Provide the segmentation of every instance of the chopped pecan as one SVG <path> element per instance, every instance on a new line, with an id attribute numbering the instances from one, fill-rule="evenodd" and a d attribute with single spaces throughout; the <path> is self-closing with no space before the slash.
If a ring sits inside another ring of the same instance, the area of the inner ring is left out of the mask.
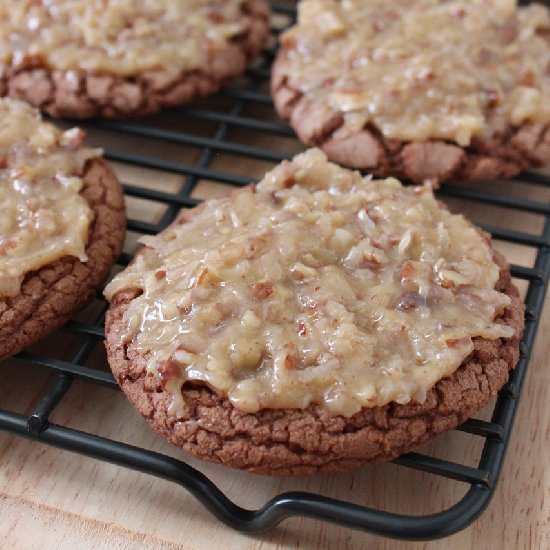
<path id="1" fill-rule="evenodd" d="M 497 91 L 493 89 L 486 89 L 482 91 L 484 92 L 485 100 L 487 107 L 492 108 L 496 107 L 498 105 L 500 97 Z"/>
<path id="2" fill-rule="evenodd" d="M 213 23 L 223 23 L 224 21 L 224 17 L 217 11 L 212 11 L 208 13 L 207 18 Z"/>
<path id="3" fill-rule="evenodd" d="M 176 361 L 172 359 L 168 359 L 158 365 L 158 372 L 160 376 L 163 386 L 165 386 L 171 380 L 177 378 L 181 376 L 181 367 Z"/>
<path id="4" fill-rule="evenodd" d="M 369 257 L 364 257 L 359 264 L 358 267 L 365 269 L 368 269 L 375 272 L 379 270 L 381 265 L 380 263 L 374 256 L 370 255 Z"/>
<path id="5" fill-rule="evenodd" d="M 291 352 L 288 352 L 285 357 L 284 362 L 284 367 L 288 369 L 294 369 L 297 363 L 297 359 L 295 353 Z"/>
<path id="6" fill-rule="evenodd" d="M 509 43 L 513 41 L 517 38 L 519 31 L 518 24 L 517 20 L 511 19 L 510 20 L 501 26 L 500 26 L 498 30 L 501 37 L 505 43 Z"/>
<path id="7" fill-rule="evenodd" d="M 531 87 L 534 86 L 535 82 L 535 74 L 531 71 L 527 71 L 527 72 L 523 74 L 519 82 L 521 84 L 525 86 Z"/>
<path id="8" fill-rule="evenodd" d="M 491 63 L 495 58 L 494 52 L 487 48 L 481 48 L 479 52 L 479 61 L 482 65 L 486 65 Z"/>
<path id="9" fill-rule="evenodd" d="M 215 285 L 220 279 L 207 268 L 203 268 L 199 274 L 197 278 L 197 285 L 204 288 L 210 287 Z"/>
<path id="10" fill-rule="evenodd" d="M 457 347 L 462 344 L 466 342 L 469 339 L 467 338 L 461 338 L 457 339 L 448 339 L 446 342 L 447 346 L 453 348 Z"/>
<path id="11" fill-rule="evenodd" d="M 291 174 L 283 180 L 282 181 L 281 183 L 284 188 L 290 188 L 295 185 L 296 181 L 293 174 Z"/>
<path id="12" fill-rule="evenodd" d="M 251 236 L 248 240 L 245 251 L 245 255 L 247 259 L 252 259 L 256 257 L 260 251 L 261 252 L 269 241 L 269 233 L 262 233 L 257 235 Z"/>
<path id="13" fill-rule="evenodd" d="M 255 298 L 259 300 L 265 299 L 272 295 L 273 291 L 273 287 L 271 282 L 267 281 L 258 281 L 252 285 L 252 292 Z"/>
<path id="14" fill-rule="evenodd" d="M 440 286 L 446 289 L 454 288 L 456 286 L 454 282 L 452 280 L 444 278 L 441 278 Z"/>
<path id="15" fill-rule="evenodd" d="M 280 165 L 278 174 L 281 187 L 286 188 L 290 188 L 295 185 L 296 181 L 295 176 L 295 171 L 291 163 L 287 161 L 285 161 Z"/>
<path id="16" fill-rule="evenodd" d="M 184 304 L 186 305 L 179 306 L 178 309 L 182 315 L 189 315 L 192 311 L 192 305 L 190 304 Z"/>
<path id="17" fill-rule="evenodd" d="M 234 306 L 235 305 L 222 302 L 219 302 L 215 304 L 216 308 L 224 318 L 228 317 L 234 310 Z"/>
<path id="18" fill-rule="evenodd" d="M 277 191 L 272 191 L 271 194 L 272 200 L 274 204 L 278 204 L 277 205 L 282 203 L 282 199 L 279 196 Z"/>
<path id="19" fill-rule="evenodd" d="M 419 75 L 414 78 L 413 86 L 416 88 L 422 88 L 435 79 L 435 73 L 431 71 L 428 71 L 424 73 Z"/>
<path id="20" fill-rule="evenodd" d="M 280 38 L 280 43 L 283 48 L 293 49 L 296 45 L 296 39 L 293 33 L 283 33 Z"/>
<path id="21" fill-rule="evenodd" d="M 20 50 L 16 50 L 12 57 L 12 65 L 18 69 L 25 69 L 41 67 L 45 65 L 43 58 L 39 55 L 35 54 L 29 54 Z"/>
<path id="22" fill-rule="evenodd" d="M 0 256 L 6 255 L 9 250 L 15 248 L 16 245 L 14 240 L 8 240 L 7 241 L 0 243 Z"/>
<path id="23" fill-rule="evenodd" d="M 307 315 L 313 320 L 315 321 L 319 320 L 320 316 L 320 308 L 319 303 L 313 300 L 309 300 L 308 304 L 306 306 L 307 311 Z"/>
<path id="24" fill-rule="evenodd" d="M 414 273 L 414 268 L 413 264 L 409 261 L 405 261 L 401 269 L 400 276 L 402 280 L 404 279 L 408 279 L 412 277 Z"/>
<path id="25" fill-rule="evenodd" d="M 396 309 L 403 311 L 408 311 L 412 309 L 415 309 L 426 304 L 425 300 L 419 293 L 410 291 L 402 294 L 398 300 L 396 305 Z"/>

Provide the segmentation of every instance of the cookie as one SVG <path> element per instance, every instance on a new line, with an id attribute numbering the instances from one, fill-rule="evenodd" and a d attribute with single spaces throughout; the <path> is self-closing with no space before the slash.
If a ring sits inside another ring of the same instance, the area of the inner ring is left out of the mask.
<path id="1" fill-rule="evenodd" d="M 216 91 L 227 81 L 243 73 L 247 64 L 260 53 L 269 33 L 269 8 L 266 0 L 164 0 L 152 3 L 139 0 L 77 3 L 65 0 L 42 2 L 24 0 L 14 7 L 12 2 L 0 2 L 0 48 L 2 52 L 0 63 L 0 94 L 24 100 L 54 116 L 79 118 L 98 117 L 114 118 L 148 114 L 166 107 L 176 106 Z"/>
<path id="2" fill-rule="evenodd" d="M 41 121 L 38 112 L 19 101 L 3 99 L 0 103 L 3 126 L 0 132 L 0 202 L 2 213 L 0 224 L 0 360 L 6 359 L 61 326 L 72 314 L 89 301 L 106 278 L 121 249 L 125 231 L 125 213 L 122 189 L 110 166 L 100 156 L 100 151 L 83 147 L 84 133 L 76 129 L 62 132 Z"/>
<path id="3" fill-rule="evenodd" d="M 322 148 L 330 159 L 343 165 L 383 176 L 391 175 L 417 183 L 429 180 L 436 182 L 452 179 L 483 180 L 512 176 L 525 169 L 543 165 L 550 160 L 550 111 L 547 106 L 550 80 L 547 72 L 549 45 L 550 12 L 541 5 L 518 7 L 514 3 L 484 2 L 398 1 L 389 6 L 382 0 L 369 1 L 301 0 L 297 25 L 282 35 L 281 46 L 272 70 L 272 94 L 278 115 L 288 120 L 302 142 Z"/>
<path id="4" fill-rule="evenodd" d="M 256 473 L 286 475 L 350 469 L 374 461 L 389 460 L 454 427 L 479 410 L 503 386 L 516 363 L 523 324 L 523 307 L 504 258 L 493 250 L 488 236 L 437 202 L 429 186 L 403 188 L 396 179 L 374 181 L 330 163 L 319 150 L 311 150 L 270 171 L 259 184 L 235 192 L 230 198 L 207 201 L 195 209 L 184 211 L 173 224 L 157 236 L 141 238 L 144 246 L 132 263 L 107 286 L 105 293 L 111 304 L 106 317 L 107 357 L 115 378 L 132 403 L 156 431 L 176 445 L 200 458 Z"/>

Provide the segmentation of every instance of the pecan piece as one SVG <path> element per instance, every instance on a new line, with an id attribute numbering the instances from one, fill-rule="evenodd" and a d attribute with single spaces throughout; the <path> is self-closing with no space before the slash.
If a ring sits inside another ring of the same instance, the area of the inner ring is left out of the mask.
<path id="1" fill-rule="evenodd" d="M 396 305 L 396 309 L 403 311 L 408 311 L 426 305 L 426 301 L 419 293 L 410 291 L 403 293 L 398 300 Z"/>
<path id="2" fill-rule="evenodd" d="M 273 287 L 271 282 L 267 281 L 258 281 L 252 285 L 252 291 L 253 295 L 256 299 L 261 300 L 265 299 L 272 295 L 273 291 Z"/>

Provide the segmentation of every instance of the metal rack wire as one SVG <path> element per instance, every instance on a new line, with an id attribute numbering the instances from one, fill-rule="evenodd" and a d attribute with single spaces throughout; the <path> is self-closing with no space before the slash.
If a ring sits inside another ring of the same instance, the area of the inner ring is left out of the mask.
<path id="1" fill-rule="evenodd" d="M 8 410 L 0 410 L 0 429 L 45 443 L 176 482 L 190 492 L 218 519 L 232 528 L 249 532 L 268 530 L 290 516 L 304 516 L 393 537 L 408 539 L 427 539 L 445 536 L 464 528 L 482 512 L 491 498 L 502 466 L 538 325 L 550 276 L 550 204 L 450 183 L 441 188 L 441 195 L 538 214 L 544 217 L 544 229 L 539 235 L 498 227 L 485 227 L 496 239 L 529 246 L 537 251 L 533 267 L 512 266 L 512 276 L 527 281 L 525 334 L 521 346 L 521 358 L 508 383 L 499 395 L 490 421 L 471 419 L 457 429 L 484 438 L 484 445 L 476 467 L 415 453 L 406 454 L 394 461 L 400 465 L 469 484 L 470 488 L 462 499 L 446 510 L 427 516 L 410 516 L 386 512 L 310 493 L 290 492 L 278 495 L 257 510 L 244 509 L 233 502 L 203 474 L 183 462 L 161 454 L 49 422 L 50 414 L 62 400 L 75 378 L 118 389 L 110 373 L 85 365 L 94 348 L 103 336 L 103 320 L 106 304 L 102 304 L 94 322 L 71 321 L 63 329 L 77 336 L 80 343 L 74 354 L 68 359 L 53 358 L 26 351 L 19 354 L 16 359 L 32 366 L 45 367 L 55 374 L 53 382 L 30 414 L 24 415 Z M 197 161 L 189 164 L 108 148 L 106 156 L 111 160 L 183 175 L 185 180 L 178 192 L 172 193 L 129 184 L 125 185 L 126 195 L 158 201 L 167 207 L 158 224 L 136 219 L 128 220 L 128 229 L 138 233 L 156 234 L 171 222 L 180 208 L 194 206 L 200 201 L 191 195 L 201 179 L 237 186 L 249 183 L 249 179 L 211 166 L 216 154 L 221 153 L 275 163 L 287 157 L 285 153 L 267 148 L 242 144 L 227 137 L 234 129 L 244 129 L 270 136 L 293 137 L 293 132 L 283 123 L 246 114 L 251 106 L 270 107 L 271 99 L 264 90 L 275 51 L 273 47 L 266 50 L 261 61 L 251 68 L 240 82 L 224 89 L 219 95 L 228 107 L 221 109 L 191 106 L 174 110 L 172 115 L 210 123 L 214 129 L 210 136 L 158 127 L 149 119 L 128 122 L 96 121 L 88 123 L 87 127 L 114 132 L 121 140 L 129 136 L 195 147 L 199 150 Z M 275 34 L 292 21 L 295 9 L 292 3 L 273 2 L 274 13 L 287 21 L 272 28 Z M 525 173 L 519 181 L 550 188 L 550 178 L 538 173 Z M 122 266 L 130 259 L 124 254 L 120 260 Z"/>

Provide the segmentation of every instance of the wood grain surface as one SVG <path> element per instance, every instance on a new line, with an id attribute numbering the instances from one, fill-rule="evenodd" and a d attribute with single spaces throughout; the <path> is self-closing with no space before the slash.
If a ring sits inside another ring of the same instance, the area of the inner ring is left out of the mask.
<path id="1" fill-rule="evenodd" d="M 467 529 L 442 541 L 411 543 L 396 541 L 306 519 L 290 519 L 268 533 L 252 536 L 242 535 L 220 525 L 187 491 L 168 482 L 0 432 L 0 548 L 13 550 L 42 549 L 121 549 L 132 548 L 207 550 L 215 548 L 247 550 L 290 549 L 319 550 L 389 550 L 550 549 L 550 338 L 550 306 L 545 309 L 506 460 L 493 501 L 480 519 Z M 257 507 L 281 491 L 307 490 L 394 512 L 425 515 L 452 505 L 466 492 L 467 485 L 389 464 L 372 466 L 353 473 L 286 479 L 260 477 L 205 464 L 187 456 L 152 433 L 120 392 L 77 380 L 51 417 L 52 422 L 155 450 L 185 460 L 205 473 L 241 506 Z M 50 372 L 16 361 L 0 363 L 0 408 L 29 414 L 53 378 Z M 92 141 L 118 151 L 159 156 L 169 161 L 193 163 L 201 151 L 186 146 L 129 138 L 103 131 L 92 132 Z M 466 201 L 447 200 L 453 211 L 462 212 L 475 221 L 536 233 L 542 230 L 543 216 Z M 422 450 L 431 455 L 476 466 L 483 439 L 453 430 Z M 122 181 L 169 192 L 178 191 L 185 177 L 117 163 L 116 168 Z M 294 139 L 229 128 L 227 140 L 292 154 L 302 148 Z M 209 166 L 257 180 L 272 163 L 219 153 Z M 508 182 L 493 182 L 472 187 L 550 203 L 550 189 L 542 186 Z M 155 125 L 175 130 L 212 135 L 215 125 L 197 126 L 197 121 L 167 112 L 150 118 Z M 129 217 L 152 222 L 158 221 L 167 207 L 163 203 L 134 198 L 128 198 Z M 497 247 L 514 263 L 532 267 L 536 251 L 528 247 L 497 242 Z M 57 333 L 36 347 L 36 351 L 69 355 L 73 344 L 66 334 Z M 194 188 L 193 197 L 204 198 L 226 194 L 230 187 L 201 179 Z M 107 368 L 103 348 L 99 343 L 88 362 L 95 367 Z M 244 111 L 244 115 L 275 119 L 271 109 L 258 107 L 254 112 Z M 223 99 L 213 99 L 203 105 L 223 111 L 229 107 Z M 135 247 L 137 235 L 129 232 L 125 250 L 131 253 Z M 492 409 L 490 405 L 477 417 L 489 419 Z M 526 284 L 518 283 L 523 292 Z"/>

